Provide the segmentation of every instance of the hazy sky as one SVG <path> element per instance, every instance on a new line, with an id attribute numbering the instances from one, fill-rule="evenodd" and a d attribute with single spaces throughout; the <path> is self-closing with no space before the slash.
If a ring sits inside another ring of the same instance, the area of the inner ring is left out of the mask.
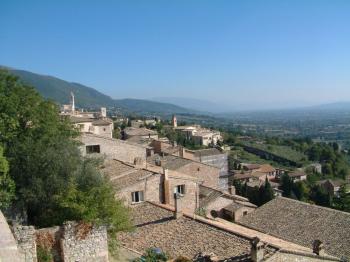
<path id="1" fill-rule="evenodd" d="M 173 0 L 77 1 L 0 0 L 0 64 L 53 76 L 91 86 L 115 98 L 189 97 L 209 100 L 226 104 L 242 104 L 255 106 L 289 106 L 350 100 L 350 1 L 294 0 L 287 1 L 211 0 Z"/>

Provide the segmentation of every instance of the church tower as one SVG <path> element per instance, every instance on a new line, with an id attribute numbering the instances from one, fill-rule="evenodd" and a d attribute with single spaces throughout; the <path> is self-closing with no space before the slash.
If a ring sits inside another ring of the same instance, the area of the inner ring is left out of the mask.
<path id="1" fill-rule="evenodd" d="M 173 127 L 177 127 L 177 119 L 175 115 L 173 115 L 172 118 L 172 123 Z"/>
<path id="2" fill-rule="evenodd" d="M 71 108 L 72 114 L 75 114 L 75 99 L 74 94 L 75 93 L 71 92 Z"/>

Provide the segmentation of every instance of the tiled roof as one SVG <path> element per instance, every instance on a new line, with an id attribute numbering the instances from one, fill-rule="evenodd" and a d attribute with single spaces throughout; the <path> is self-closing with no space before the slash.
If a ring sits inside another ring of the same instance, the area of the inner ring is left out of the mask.
<path id="1" fill-rule="evenodd" d="M 70 118 L 69 118 L 71 122 L 75 124 L 80 123 L 94 122 L 93 121 L 95 120 L 92 118 L 84 117 L 70 116 Z"/>
<path id="2" fill-rule="evenodd" d="M 239 223 L 252 228 L 301 245 L 306 247 L 310 247 L 315 239 L 319 239 L 324 243 L 326 253 L 339 257 L 344 256 L 350 257 L 350 213 L 343 212 L 282 197 L 278 197 L 245 216 Z"/>
<path id="3" fill-rule="evenodd" d="M 142 169 L 138 169 L 132 166 L 116 160 L 106 160 L 103 167 L 101 170 L 104 175 L 109 179 L 114 187 L 118 189 L 126 187 L 137 183 L 149 176 L 154 175 L 154 173 L 150 171 Z"/>
<path id="4" fill-rule="evenodd" d="M 91 123 L 95 126 L 108 126 L 112 124 L 112 122 L 107 120 L 102 119 L 98 119 L 96 120 L 95 120 Z"/>
<path id="5" fill-rule="evenodd" d="M 288 176 L 291 177 L 299 177 L 304 176 L 307 174 L 303 172 L 298 171 L 300 172 L 294 172 L 288 173 Z"/>
<path id="6" fill-rule="evenodd" d="M 144 128 L 143 128 L 128 127 L 124 129 L 125 134 L 127 134 L 129 136 L 144 136 L 153 135 L 157 135 L 157 133 L 156 131 Z"/>
<path id="7" fill-rule="evenodd" d="M 174 170 L 176 170 L 186 165 L 191 163 L 193 161 L 176 156 L 168 155 L 161 157 L 158 155 L 154 155 L 148 158 L 147 157 L 147 162 L 151 164 L 155 165 L 156 160 L 159 159 L 162 161 L 162 166 L 167 169 Z"/>
<path id="8" fill-rule="evenodd" d="M 234 202 L 230 204 L 223 208 L 226 210 L 231 212 L 235 212 L 236 211 L 242 207 L 244 206 Z"/>
<path id="9" fill-rule="evenodd" d="M 122 245 L 140 252 L 144 252 L 148 248 L 153 247 L 157 247 L 168 253 L 172 258 L 181 255 L 192 258 L 200 252 L 213 253 L 221 259 L 242 256 L 242 261 L 249 261 L 250 245 L 248 239 L 234 234 L 211 225 L 185 216 L 177 219 L 173 219 L 173 212 L 147 202 L 132 207 L 132 216 L 136 229 L 131 232 L 123 232 L 118 234 L 118 239 Z"/>
<path id="10" fill-rule="evenodd" d="M 133 143 L 138 144 L 149 147 L 153 140 L 152 138 L 143 138 L 140 136 L 133 136 L 129 138 L 125 140 L 125 141 Z"/>
<path id="11" fill-rule="evenodd" d="M 262 172 L 266 173 L 275 172 L 276 170 L 275 168 L 268 164 L 264 164 L 260 166 L 259 171 Z"/>
<path id="12" fill-rule="evenodd" d="M 196 157 L 207 156 L 218 155 L 223 154 L 219 149 L 215 148 L 210 148 L 208 149 L 196 150 L 192 151 Z"/>
<path id="13" fill-rule="evenodd" d="M 239 173 L 235 173 L 233 177 L 234 180 L 245 179 L 251 178 L 253 177 L 251 173 L 250 172 L 248 173 L 242 173 L 244 174 Z"/>
<path id="14" fill-rule="evenodd" d="M 211 188 L 200 184 L 199 189 L 199 198 L 200 196 L 199 203 L 200 207 L 205 207 L 210 203 L 221 197 L 228 199 L 230 199 L 238 205 L 244 206 L 255 207 L 256 207 L 254 204 L 250 203 L 248 199 L 238 195 L 232 195 L 217 189 Z"/>

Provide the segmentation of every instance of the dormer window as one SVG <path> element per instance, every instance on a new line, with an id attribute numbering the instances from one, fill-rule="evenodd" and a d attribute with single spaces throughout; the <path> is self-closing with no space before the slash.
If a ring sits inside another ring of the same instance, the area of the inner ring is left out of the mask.
<path id="1" fill-rule="evenodd" d="M 177 185 L 176 187 L 175 185 L 174 192 L 175 193 L 179 193 L 177 194 L 184 195 L 185 193 L 185 185 Z"/>
<path id="2" fill-rule="evenodd" d="M 144 196 L 143 191 L 136 191 L 131 193 L 132 195 L 132 203 L 139 203 L 144 201 Z"/>

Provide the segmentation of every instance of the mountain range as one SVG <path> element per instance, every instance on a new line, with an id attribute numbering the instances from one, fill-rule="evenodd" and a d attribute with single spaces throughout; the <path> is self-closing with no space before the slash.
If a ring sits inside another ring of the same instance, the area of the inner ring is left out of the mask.
<path id="1" fill-rule="evenodd" d="M 230 109 L 228 106 L 203 100 L 190 98 L 164 97 L 154 98 L 150 100 L 125 98 L 126 99 L 114 99 L 100 92 L 95 89 L 78 83 L 70 82 L 51 76 L 34 73 L 28 71 L 15 69 L 3 66 L 0 66 L 0 68 L 4 68 L 20 78 L 21 81 L 37 89 L 40 94 L 46 98 L 51 99 L 59 104 L 68 104 L 70 101 L 70 94 L 72 91 L 75 95 L 77 108 L 96 108 L 104 106 L 111 108 L 117 108 L 126 113 L 135 113 L 143 115 L 197 114 L 225 117 L 229 118 L 233 115 L 248 114 L 253 114 L 257 112 L 264 113 L 267 115 L 274 114 L 278 112 L 283 114 L 288 112 L 292 114 L 296 110 L 306 112 L 345 111 L 350 111 L 350 102 L 341 102 L 305 107 L 297 107 L 293 109 L 273 110 L 255 110 L 251 111 L 234 109 Z"/>
<path id="2" fill-rule="evenodd" d="M 35 88 L 41 95 L 58 103 L 59 104 L 68 104 L 70 101 L 70 93 L 73 92 L 75 97 L 76 106 L 82 108 L 96 108 L 104 106 L 111 108 L 112 107 L 123 109 L 123 111 L 144 114 L 160 114 L 158 113 L 167 114 L 189 114 L 196 113 L 196 111 L 172 104 L 139 99 L 132 99 L 128 98 L 124 99 L 114 99 L 100 92 L 95 89 L 78 83 L 70 82 L 51 76 L 44 75 L 33 73 L 28 71 L 15 69 L 1 66 L 13 74 L 19 77 L 22 82 Z"/>

